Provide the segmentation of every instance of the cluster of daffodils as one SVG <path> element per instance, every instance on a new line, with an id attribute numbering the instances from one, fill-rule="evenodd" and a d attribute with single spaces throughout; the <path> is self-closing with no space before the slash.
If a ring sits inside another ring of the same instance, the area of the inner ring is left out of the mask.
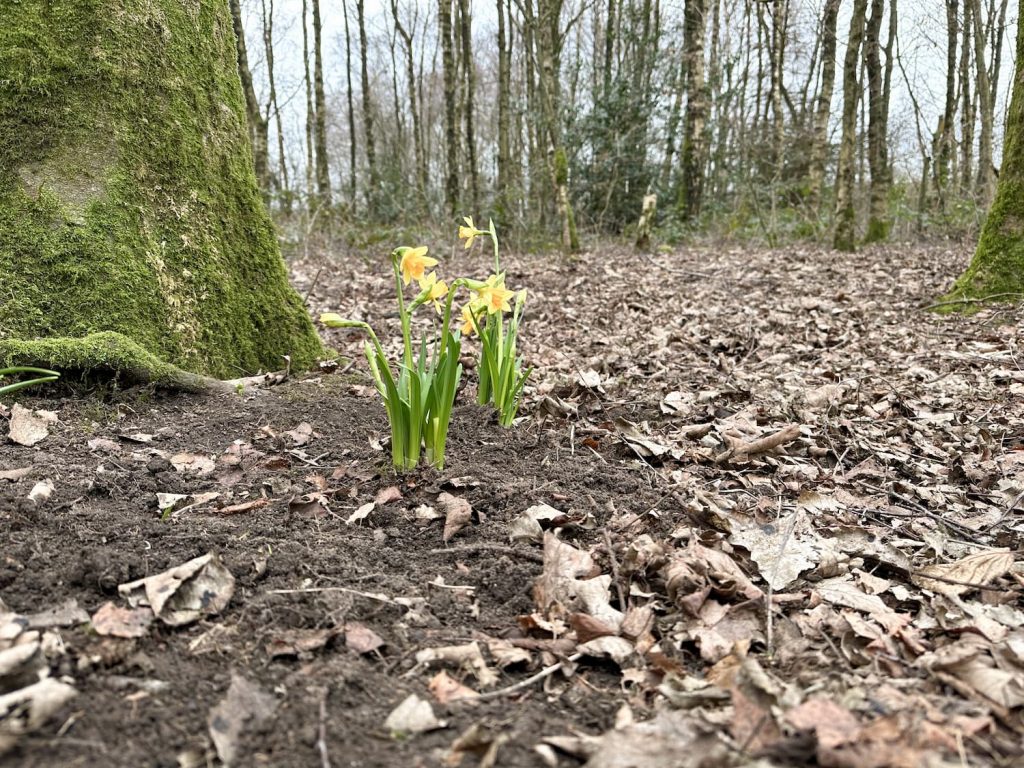
<path id="1" fill-rule="evenodd" d="M 432 270 L 439 262 L 428 255 L 427 247 L 395 249 L 391 255 L 397 302 L 402 331 L 403 351 L 396 378 L 374 330 L 365 322 L 346 319 L 332 312 L 321 316 L 321 322 L 330 327 L 362 329 L 369 337 L 364 348 L 370 371 L 390 419 L 393 464 L 401 471 L 416 467 L 424 451 L 429 464 L 443 469 L 447 434 L 454 400 L 463 371 L 460 361 L 462 337 L 476 334 L 480 337 L 479 402 L 496 406 L 502 426 L 512 424 L 530 370 L 522 371 L 522 359 L 516 356 L 516 339 L 526 297 L 525 290 L 518 293 L 506 289 L 504 274 L 499 270 L 497 236 L 492 222 L 487 230 L 478 230 L 469 217 L 459 233 L 469 247 L 477 236 L 490 236 L 494 246 L 496 272 L 484 281 L 458 277 L 449 285 Z M 441 317 L 440 333 L 431 345 L 425 337 L 414 346 L 410 321 L 415 310 L 430 303 Z M 453 299 L 461 288 L 471 296 L 461 310 L 463 325 L 455 330 L 451 325 Z M 415 281 L 420 292 L 409 302 L 405 290 Z M 515 309 L 509 302 L 515 296 Z"/>
<path id="2" fill-rule="evenodd" d="M 489 222 L 488 230 L 480 230 L 473 223 L 472 218 L 466 217 L 464 226 L 460 226 L 459 237 L 465 240 L 466 248 L 470 248 L 477 237 L 488 237 L 492 242 L 494 258 L 494 272 L 482 285 L 475 289 L 475 298 L 462 308 L 463 321 L 462 332 L 467 335 L 473 332 L 479 334 L 481 345 L 479 371 L 478 403 L 492 405 L 497 409 L 500 424 L 510 427 L 517 413 L 523 389 L 532 369 L 523 370 L 523 360 L 517 353 L 518 332 L 526 299 L 526 290 L 512 291 L 505 287 L 505 274 L 501 271 L 499 243 L 493 221 Z M 509 302 L 514 296 L 515 302 L 514 308 Z"/>

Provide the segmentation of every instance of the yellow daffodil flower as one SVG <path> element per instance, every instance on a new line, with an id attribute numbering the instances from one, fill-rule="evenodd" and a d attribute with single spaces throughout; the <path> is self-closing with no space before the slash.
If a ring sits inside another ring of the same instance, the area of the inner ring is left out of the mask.
<path id="1" fill-rule="evenodd" d="M 486 309 L 489 315 L 498 312 L 508 312 L 512 310 L 508 300 L 516 294 L 505 287 L 503 276 L 491 275 L 482 288 L 477 291 L 478 300 Z"/>
<path id="2" fill-rule="evenodd" d="M 472 217 L 464 217 L 465 226 L 460 225 L 458 235 L 460 239 L 466 239 L 465 248 L 469 249 L 477 236 L 488 234 L 487 232 L 478 229 L 473 222 Z"/>
<path id="3" fill-rule="evenodd" d="M 442 307 L 439 300 L 447 295 L 449 288 L 446 282 L 437 280 L 437 276 L 435 272 L 431 272 L 419 281 L 423 297 L 423 302 L 432 301 L 438 313 L 442 313 Z"/>
<path id="4" fill-rule="evenodd" d="M 471 302 L 462 307 L 462 311 L 461 311 L 463 322 L 462 326 L 460 327 L 461 333 L 465 336 L 470 336 L 475 332 L 474 317 L 477 311 Z"/>
<path id="5" fill-rule="evenodd" d="M 429 248 L 425 247 L 409 248 L 404 251 L 401 258 L 400 267 L 404 284 L 407 285 L 414 279 L 421 281 L 423 280 L 426 268 L 438 265 L 438 260 L 425 256 Z"/>

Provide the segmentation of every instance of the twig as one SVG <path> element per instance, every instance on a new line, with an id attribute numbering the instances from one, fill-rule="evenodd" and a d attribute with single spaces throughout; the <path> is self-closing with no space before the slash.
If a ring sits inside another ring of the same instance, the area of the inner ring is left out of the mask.
<path id="1" fill-rule="evenodd" d="M 319 723 L 317 747 L 321 757 L 321 768 L 331 768 L 331 764 L 328 751 L 326 737 L 326 727 L 327 717 L 326 704 L 328 696 L 328 690 L 325 686 L 322 690 L 319 706 Z"/>
<path id="2" fill-rule="evenodd" d="M 715 459 L 715 463 L 722 463 L 736 457 L 747 457 L 767 452 L 797 439 L 800 435 L 800 425 L 790 425 L 770 435 L 749 442 L 740 444 L 718 455 Z"/>
<path id="3" fill-rule="evenodd" d="M 620 573 L 618 563 L 614 551 L 610 533 L 607 527 L 603 529 L 604 542 L 609 559 L 613 578 L 619 602 L 620 610 L 625 613 L 628 609 L 625 595 L 622 584 L 620 580 Z"/>
<path id="4" fill-rule="evenodd" d="M 513 685 L 493 691 L 482 693 L 475 700 L 487 700 L 501 697 L 522 690 L 562 669 L 566 662 L 575 662 L 584 655 L 578 652 L 568 657 L 565 661 L 558 662 L 544 669 L 532 676 Z"/>

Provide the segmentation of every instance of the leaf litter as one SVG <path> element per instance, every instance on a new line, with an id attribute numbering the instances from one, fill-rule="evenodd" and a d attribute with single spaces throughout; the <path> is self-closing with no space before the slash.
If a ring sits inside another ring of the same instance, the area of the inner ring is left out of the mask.
<path id="1" fill-rule="evenodd" d="M 477 406 L 461 405 L 450 442 L 450 471 L 397 477 L 381 470 L 386 426 L 362 379 L 322 373 L 232 402 L 176 396 L 146 408 L 115 406 L 96 434 L 75 431 L 80 402 L 61 403 L 61 440 L 14 446 L 0 463 L 0 523 L 15 542 L 0 573 L 0 596 L 28 615 L 71 596 L 92 613 L 92 636 L 73 621 L 50 629 L 50 651 L 22 650 L 33 676 L 46 669 L 63 694 L 107 702 L 74 723 L 54 707 L 0 716 L 9 747 L 67 762 L 81 741 L 33 741 L 30 730 L 67 728 L 82 741 L 104 744 L 105 711 L 122 722 L 154 706 L 175 712 L 186 739 L 124 746 L 125 765 L 161 754 L 307 765 L 350 754 L 368 765 L 837 765 L 846 766 L 1015 765 L 1024 731 L 1024 568 L 1020 559 L 1024 492 L 1024 378 L 1020 366 L 1021 314 L 1005 307 L 947 319 L 920 311 L 958 272 L 967 254 L 937 246 L 900 246 L 844 256 L 804 247 L 772 252 L 727 247 L 645 256 L 607 246 L 570 265 L 530 256 L 510 260 L 510 271 L 533 292 L 522 347 L 537 371 L 518 427 L 500 431 Z M 347 296 L 347 313 L 373 322 L 389 280 L 376 266 L 359 278 L 328 264 L 310 299 L 314 311 Z M 131 701 L 111 699 L 102 674 L 135 681 Z M 68 560 L 65 595 L 46 589 L 59 552 Z M 55 485 L 47 505 L 26 505 L 31 486 L 45 476 Z M 220 577 L 190 570 L 214 545 L 220 554 Z M 26 678 L 0 675 L 0 696 L 21 696 Z M 356 358 L 358 340 L 339 334 L 328 341 Z M 678 270 L 710 264 L 714 278 L 681 277 Z M 209 729 L 222 700 L 238 717 Z M 172 679 L 179 668 L 185 685 L 154 689 L 149 678 Z M 318 268 L 299 260 L 292 269 L 298 285 Z M 185 514 L 153 514 L 156 496 Z M 137 608 L 112 602 L 120 583 Z"/>

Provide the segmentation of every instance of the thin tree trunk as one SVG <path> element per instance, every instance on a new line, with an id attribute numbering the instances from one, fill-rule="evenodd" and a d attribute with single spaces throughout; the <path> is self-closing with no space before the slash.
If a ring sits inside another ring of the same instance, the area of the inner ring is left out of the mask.
<path id="1" fill-rule="evenodd" d="M 681 152 L 681 180 L 678 203 L 678 208 L 684 220 L 692 221 L 700 215 L 704 183 L 704 130 L 707 112 L 707 98 L 704 74 L 704 53 L 706 22 L 706 0 L 686 0 L 684 11 L 684 57 L 686 62 L 687 104 L 684 120 L 684 134 Z"/>
<path id="2" fill-rule="evenodd" d="M 856 133 L 857 109 L 860 95 L 858 77 L 861 45 L 864 35 L 867 0 L 854 0 L 848 42 L 843 71 L 843 99 L 842 130 L 836 184 L 836 212 L 833 245 L 836 250 L 855 251 L 855 227 L 856 223 L 854 203 Z"/>
<path id="3" fill-rule="evenodd" d="M 289 216 L 292 211 L 292 201 L 280 107 L 278 103 L 275 75 L 275 65 L 273 39 L 274 1 L 261 0 L 263 28 L 263 37 L 267 67 L 269 90 L 267 112 L 274 115 L 278 149 L 278 168 L 277 187 L 283 212 Z"/>
<path id="4" fill-rule="evenodd" d="M 812 211 L 817 211 L 820 204 L 825 168 L 828 140 L 828 128 L 836 71 L 837 23 L 841 0 L 828 0 L 824 9 L 822 28 L 821 81 L 817 96 L 814 114 L 808 178 L 808 203 Z"/>
<path id="5" fill-rule="evenodd" d="M 504 224 L 508 216 L 508 191 L 510 183 L 511 167 L 510 133 L 511 107 L 511 51 L 509 38 L 506 34 L 505 0 L 497 0 L 498 28 L 498 91 L 497 98 L 498 106 L 497 131 L 498 137 L 497 158 L 496 205 L 499 221 Z M 511 28 L 511 18 L 507 21 Z"/>
<path id="6" fill-rule="evenodd" d="M 884 11 L 884 0 L 870 0 L 870 15 L 866 23 L 864 43 L 864 55 L 868 84 L 868 163 L 870 175 L 870 195 L 869 214 L 865 242 L 869 243 L 887 240 L 889 230 L 887 169 L 885 144 L 887 140 L 885 105 L 883 101 L 883 75 L 880 57 L 880 34 L 882 18 Z"/>
<path id="7" fill-rule="evenodd" d="M 946 209 L 948 198 L 948 189 L 952 175 L 952 165 L 955 140 L 953 126 L 956 108 L 957 47 L 958 35 L 958 0 L 946 0 L 947 49 L 946 54 L 946 85 L 944 109 L 936 135 L 934 174 L 936 191 L 939 197 L 939 203 L 942 210 Z"/>
<path id="8" fill-rule="evenodd" d="M 303 0 L 302 20 L 303 32 L 303 49 L 304 81 L 306 96 L 306 121 L 305 126 L 306 148 L 306 184 L 307 210 L 310 205 L 314 195 L 314 132 L 315 114 L 313 98 L 312 83 L 309 66 L 308 23 L 308 0 Z"/>
<path id="9" fill-rule="evenodd" d="M 332 206 L 332 200 L 326 132 L 326 102 L 323 78 L 322 27 L 320 9 L 320 0 L 312 0 L 314 40 L 314 86 L 315 108 L 315 143 L 317 194 L 321 205 Z"/>
<path id="10" fill-rule="evenodd" d="M 376 215 L 380 202 L 380 185 L 377 165 L 373 113 L 373 104 L 368 71 L 368 45 L 365 27 L 365 0 L 356 0 L 357 25 L 359 37 L 364 141 L 364 146 L 369 182 L 366 197 L 367 205 L 371 216 Z"/>
<path id="11" fill-rule="evenodd" d="M 391 0 L 391 6 L 396 29 L 403 41 L 404 46 L 408 95 L 412 125 L 411 130 L 413 138 L 414 152 L 414 159 L 416 171 L 418 203 L 422 210 L 426 210 L 428 176 L 426 160 L 423 146 L 421 120 L 417 95 L 417 82 L 413 50 L 413 39 L 412 35 L 401 22 L 397 0 Z"/>
<path id="12" fill-rule="evenodd" d="M 349 204 L 354 209 L 358 207 L 357 186 L 357 153 L 358 141 L 355 123 L 354 100 L 354 91 L 352 83 L 352 73 L 351 36 L 347 8 L 348 0 L 342 0 L 343 17 L 345 34 L 346 67 L 347 103 L 347 118 L 349 133 Z"/>
<path id="13" fill-rule="evenodd" d="M 976 69 L 977 77 L 977 93 L 980 115 L 980 137 L 978 155 L 978 164 L 977 187 L 978 201 L 981 207 L 987 208 L 994 195 L 995 189 L 993 158 L 994 108 L 988 70 L 985 60 L 986 36 L 983 29 L 980 0 L 968 0 L 971 6 L 971 14 L 973 25 Z"/>
<path id="14" fill-rule="evenodd" d="M 438 0 L 439 4 L 438 24 L 442 50 L 446 148 L 446 164 L 445 203 L 447 212 L 453 217 L 458 214 L 459 200 L 459 179 L 456 110 L 455 62 L 453 53 L 451 4 L 453 0 Z"/>
<path id="15" fill-rule="evenodd" d="M 475 133 L 475 66 L 472 50 L 472 33 L 469 0 L 458 0 L 461 36 L 461 49 L 465 82 L 465 102 L 464 119 L 470 194 L 470 206 L 475 213 L 479 210 L 479 187 Z"/>
<path id="16" fill-rule="evenodd" d="M 268 122 L 264 117 L 254 88 L 252 76 L 248 61 L 244 29 L 241 13 L 240 0 L 230 0 L 230 8 L 236 40 L 236 50 L 239 74 L 241 79 L 253 156 L 253 160 L 257 181 L 265 204 L 269 204 L 269 197 L 271 182 L 269 167 Z"/>
<path id="17" fill-rule="evenodd" d="M 975 117 L 973 99 L 971 89 L 971 31 L 973 26 L 970 0 L 964 0 L 960 68 L 961 135 L 960 180 L 961 194 L 969 194 L 973 177 L 973 153 L 975 130 Z"/>

